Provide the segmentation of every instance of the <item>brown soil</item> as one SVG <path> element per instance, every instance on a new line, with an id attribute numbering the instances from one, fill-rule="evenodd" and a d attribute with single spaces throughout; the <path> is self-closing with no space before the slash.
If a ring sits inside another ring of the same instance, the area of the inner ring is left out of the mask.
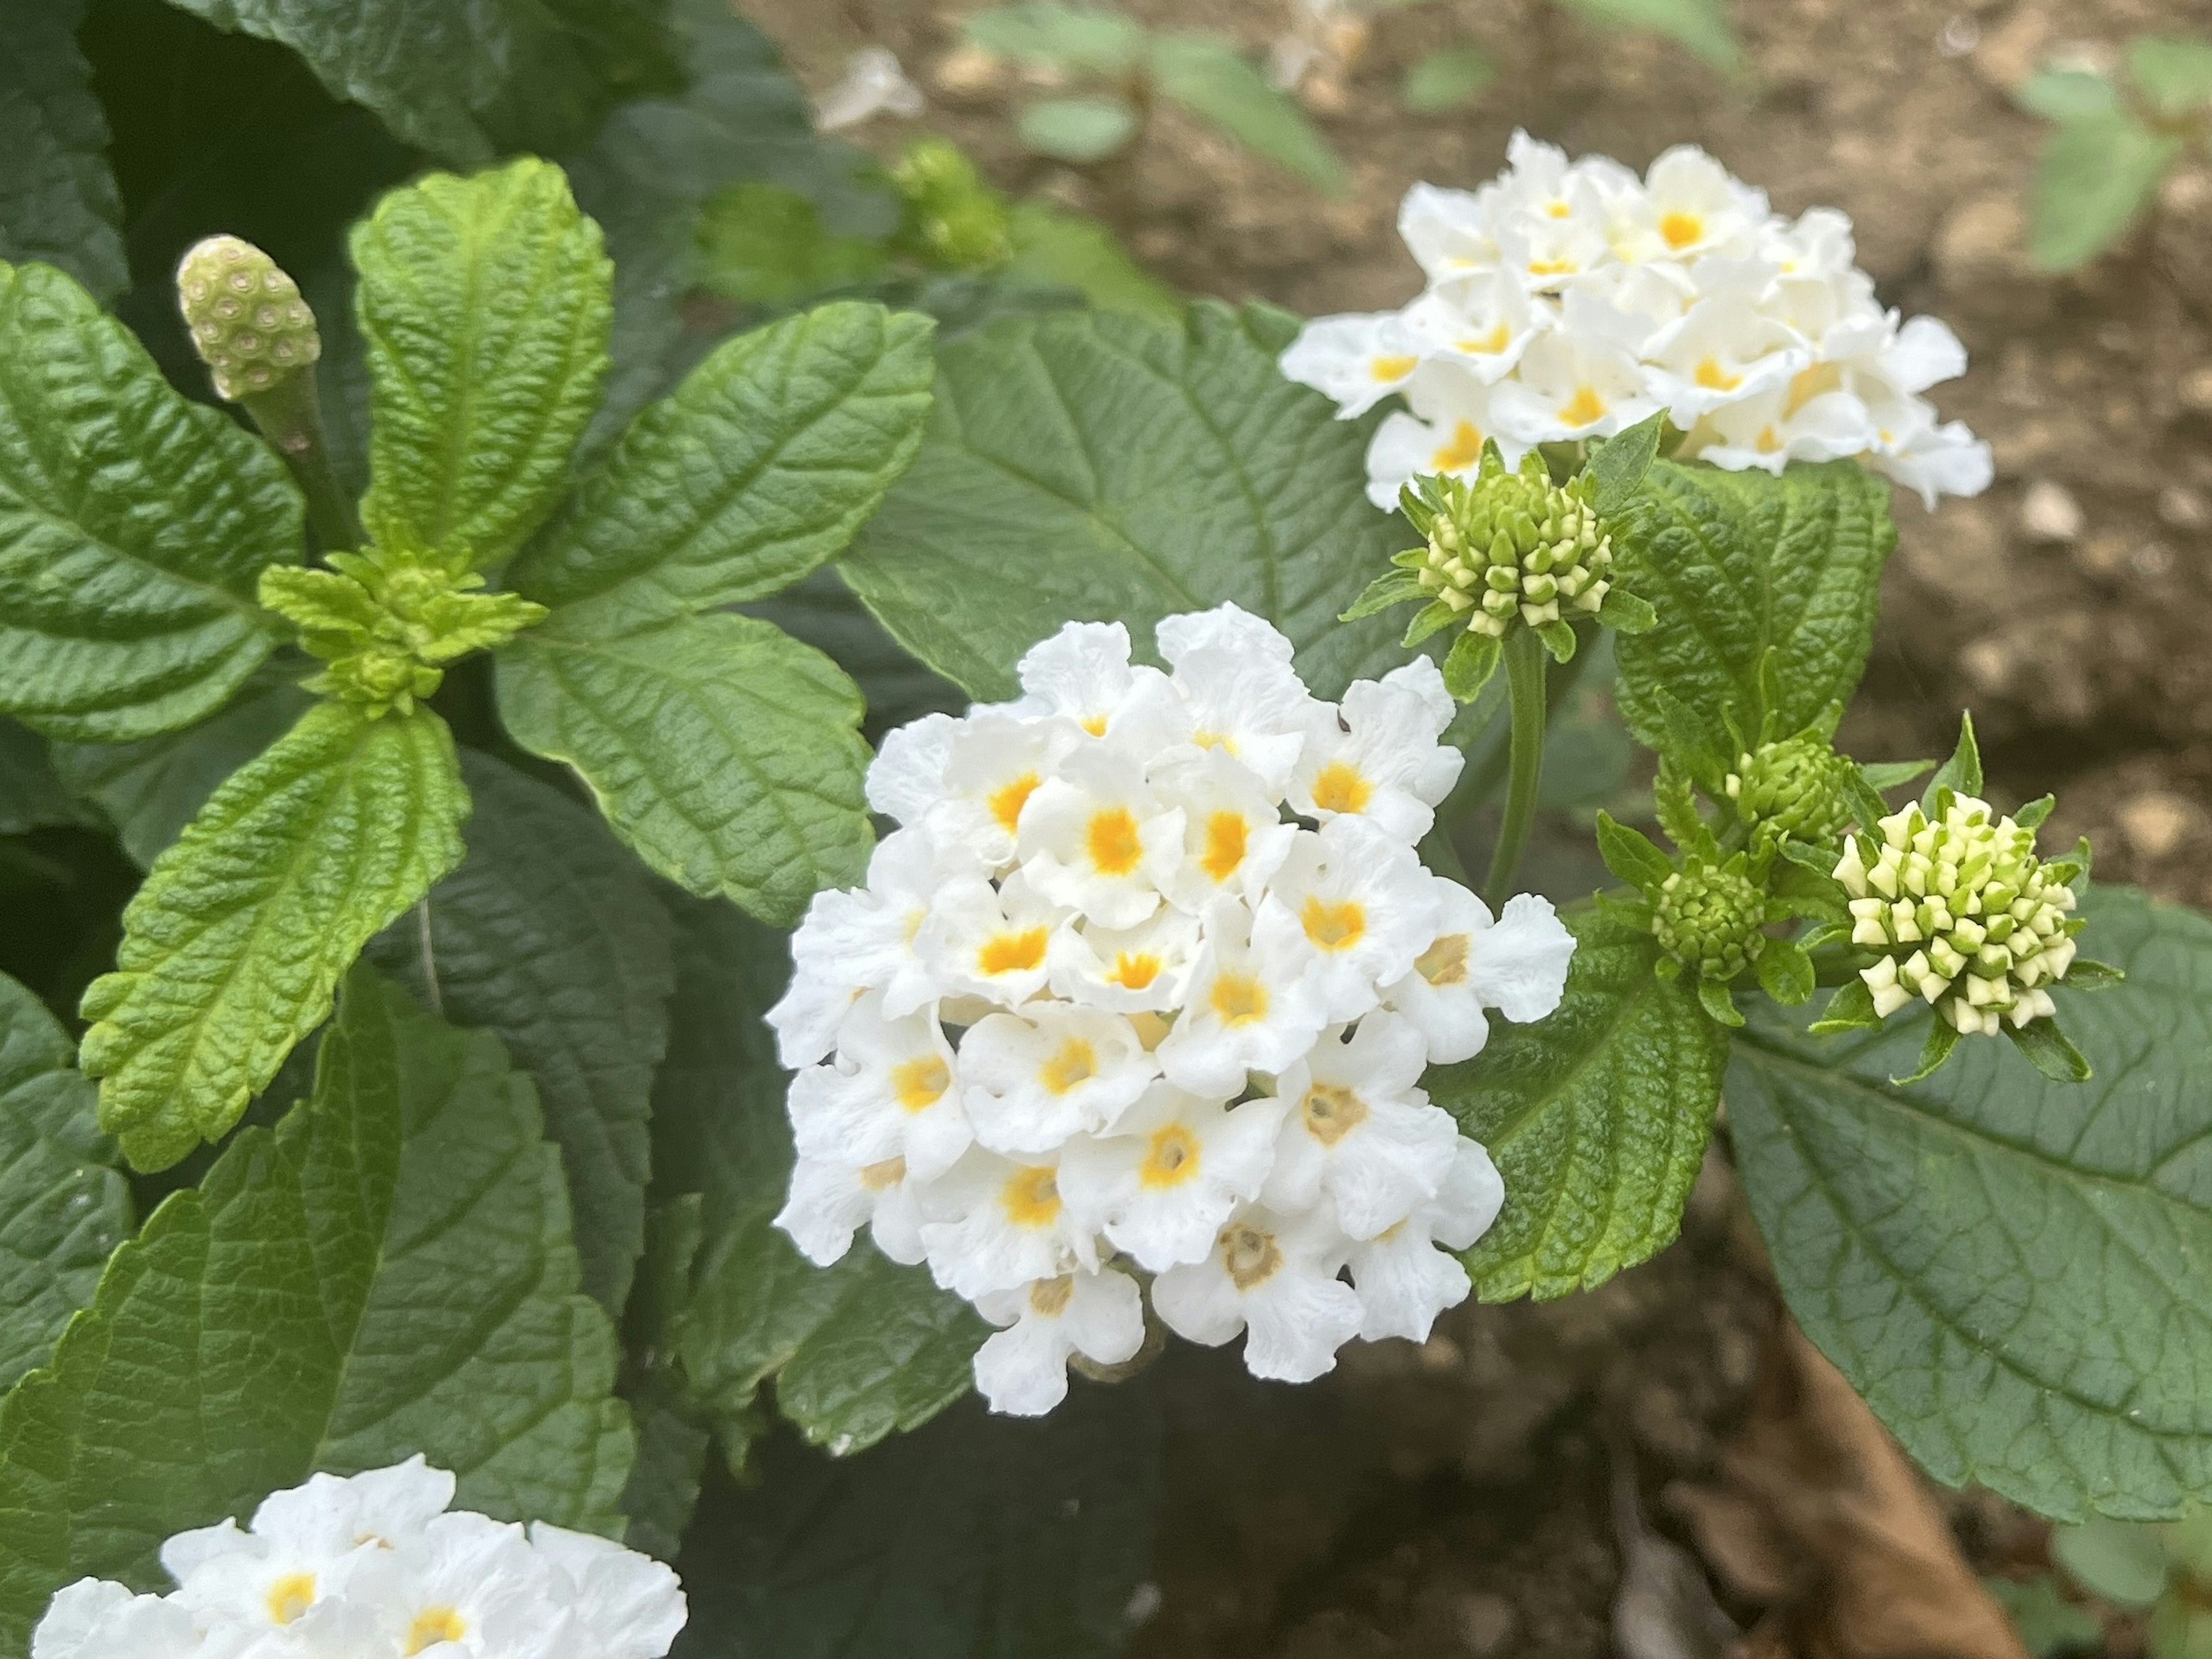
<path id="1" fill-rule="evenodd" d="M 1946 318 L 1969 346 L 1974 367 L 1937 400 L 1994 444 L 1999 478 L 1987 495 L 1928 514 L 1905 499 L 1874 671 L 1844 737 L 1868 757 L 1947 753 L 1961 705 L 1975 711 L 1999 794 L 2060 793 L 2053 837 L 2095 836 L 2102 875 L 2201 904 L 2212 895 L 2212 169 L 2191 166 L 2167 181 L 2152 227 L 2081 276 L 2040 276 L 2023 253 L 2022 204 L 2041 130 L 2004 93 L 2051 49 L 2212 26 L 2212 4 L 2177 0 L 1735 0 L 1755 80 L 1731 86 L 1660 43 L 1590 34 L 1541 0 L 1454 0 L 1380 12 L 1358 62 L 1310 100 L 1356 179 L 1348 198 L 1331 204 L 1168 111 L 1130 162 L 1088 177 L 1025 157 L 1012 140 L 1007 86 L 971 82 L 949 58 L 962 6 L 915 0 L 739 0 L 819 90 L 862 44 L 892 47 L 932 98 L 921 122 L 877 121 L 860 137 L 889 152 L 923 126 L 955 137 L 1009 190 L 1042 191 L 1111 220 L 1141 259 L 1187 291 L 1272 300 L 1307 313 L 1401 304 L 1419 281 L 1393 230 L 1396 201 L 1414 179 L 1468 185 L 1496 172 L 1512 128 L 1640 166 L 1671 143 L 1699 142 L 1790 211 L 1829 203 L 1854 216 L 1862 258 L 1889 303 Z M 1464 1310 L 1431 1345 L 1352 1351 L 1337 1377 L 1314 1389 L 1258 1389 L 1203 1356 L 1176 1360 L 1159 1604 L 1138 1646 L 1149 1659 L 1510 1654 L 1547 1659 L 1606 1653 L 1618 1557 L 1607 1497 L 1607 1433 L 1630 1443 L 1650 1512 L 1666 1479 L 1700 1474 L 1746 1401 L 1771 1306 L 1724 1168 L 1713 1162 L 1679 1246 L 1593 1294 L 1558 1304 Z M 1479 41 L 1503 73 L 1472 113 L 1422 119 L 1401 111 L 1397 79 L 1421 52 L 1463 35 Z M 1150 21 L 1218 27 L 1258 48 L 1286 27 L 1297 0 L 1126 0 Z M 1957 1501 L 1960 1532 L 1982 1565 L 2035 1553 L 2034 1530 L 1987 1499 Z"/>

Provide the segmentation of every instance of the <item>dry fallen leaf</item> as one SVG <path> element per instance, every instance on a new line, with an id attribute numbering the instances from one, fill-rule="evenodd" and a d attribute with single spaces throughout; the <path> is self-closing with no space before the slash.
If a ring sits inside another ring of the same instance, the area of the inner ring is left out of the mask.
<path id="1" fill-rule="evenodd" d="M 1768 1350 L 1751 1419 L 1723 1455 L 1719 1482 L 1671 1488 L 1667 1501 L 1690 1526 L 1707 1561 L 1733 1593 L 1768 1610 L 1740 1652 L 1740 1659 L 2028 1659 L 2009 1623 L 1967 1566 L 1941 1511 L 1904 1455 L 1842 1376 L 1794 1326 L 1786 1322 Z"/>

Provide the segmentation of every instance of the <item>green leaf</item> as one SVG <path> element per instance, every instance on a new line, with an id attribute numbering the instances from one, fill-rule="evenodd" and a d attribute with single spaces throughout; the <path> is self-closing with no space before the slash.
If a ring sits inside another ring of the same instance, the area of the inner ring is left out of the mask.
<path id="1" fill-rule="evenodd" d="M 1737 1043 L 1728 1089 L 1730 1121 L 1746 1190 L 1795 1316 L 1918 1461 L 1947 1485 L 1976 1480 L 2028 1507 L 2057 1517 L 2170 1516 L 2212 1487 L 2212 1435 L 2203 1379 L 2212 1373 L 2212 1297 L 2199 1264 L 2212 1258 L 2212 1106 L 2200 1060 L 2212 1038 L 2212 922 L 2124 889 L 2100 887 L 2084 902 L 2091 937 L 2129 969 L 2129 986 L 2094 999 L 2068 999 L 2063 1015 L 2098 1073 L 2089 1085 L 2047 1082 L 2007 1043 L 1972 1038 L 1934 1078 L 1906 1088 L 1887 1079 L 1910 1070 L 1925 1015 L 1826 1043 L 1799 1035 L 1793 1019 L 1764 1010 Z"/>
<path id="2" fill-rule="evenodd" d="M 1877 792 L 1885 792 L 1917 780 L 1934 769 L 1936 763 L 1925 761 L 1889 763 L 1868 763 L 1859 768 L 1862 775 L 1869 787 Z"/>
<path id="3" fill-rule="evenodd" d="M 1566 918 L 1578 941 L 1560 1008 L 1531 1025 L 1495 1024 L 1485 1051 L 1471 1061 L 1430 1070 L 1424 1085 L 1491 1153 L 1504 1177 L 1507 1196 L 1498 1223 L 1465 1257 L 1480 1297 L 1490 1302 L 1528 1293 L 1544 1299 L 1595 1286 L 1671 1243 L 1708 1140 L 1727 1051 L 1726 1037 L 1702 1012 L 1691 987 L 1655 977 L 1657 947 L 1645 929 L 1586 908 Z"/>
<path id="4" fill-rule="evenodd" d="M 1008 58 L 1110 76 L 1133 69 L 1142 52 L 1146 35 L 1142 25 L 1121 13 L 1098 7 L 1056 3 L 1053 0 L 1030 0 L 1026 3 L 995 8 L 967 17 L 961 28 L 967 42 Z"/>
<path id="5" fill-rule="evenodd" d="M 1749 734 L 1772 720 L 1781 732 L 1800 731 L 1856 690 L 1871 646 L 1881 570 L 1896 538 L 1887 508 L 1889 485 L 1849 461 L 1790 467 L 1780 478 L 1762 471 L 1730 472 L 1661 460 L 1652 463 L 1642 488 L 1613 522 L 1623 581 L 1656 608 L 1657 626 L 1618 641 L 1619 700 L 1632 732 L 1650 748 L 1666 748 L 1670 736 L 1661 696 L 1672 696 L 1715 750 L 1734 757 L 1728 719 L 1732 708 Z M 1780 707 L 1769 708 L 1762 678 L 1780 689 Z"/>
<path id="6" fill-rule="evenodd" d="M 94 824 L 98 819 L 77 801 L 57 766 L 47 740 L 13 720 L 0 716 L 0 836 L 16 836 L 37 829 Z"/>
<path id="7" fill-rule="evenodd" d="M 332 97 L 368 106 L 399 137 L 451 164 L 482 162 L 503 151 L 557 152 L 587 137 L 620 97 L 680 86 L 680 76 L 664 21 L 665 0 L 477 0 L 468 5 L 416 5 L 407 0 L 363 0 L 335 8 L 322 0 L 171 0 L 218 28 L 277 42 L 298 52 Z"/>
<path id="8" fill-rule="evenodd" d="M 1079 166 L 1101 161 L 1120 150 L 1135 136 L 1139 125 L 1137 112 L 1125 100 L 1108 95 L 1042 99 L 1025 105 L 1018 114 L 1017 131 L 1023 145 L 1039 155 Z"/>
<path id="9" fill-rule="evenodd" d="M 300 559 L 303 506 L 275 454 L 224 414 L 179 396 L 136 338 L 70 279 L 43 265 L 0 266 L 0 709 L 54 738 L 121 742 L 191 724 L 219 708 L 277 642 L 271 622 L 254 605 L 255 581 L 264 565 Z"/>
<path id="10" fill-rule="evenodd" d="M 2034 262 L 2046 270 L 2063 271 L 2085 264 L 2118 241 L 2134 224 L 2150 201 L 2163 174 L 2182 149 L 2179 137 L 2154 131 L 2124 111 L 2075 116 L 2057 128 L 2045 143 L 2032 190 L 2030 246 Z"/>
<path id="11" fill-rule="evenodd" d="M 1722 1027 L 1731 1029 L 1741 1027 L 1747 1022 L 1736 1006 L 1731 991 L 1725 982 L 1698 975 L 1693 982 L 1696 999 L 1708 1018 Z"/>
<path id="12" fill-rule="evenodd" d="M 2091 70 L 2045 67 L 2012 90 L 2012 100 L 2022 111 L 2062 123 L 2078 118 L 2116 113 L 2123 107 L 2118 88 L 2107 76 Z"/>
<path id="13" fill-rule="evenodd" d="M 349 237 L 358 276 L 356 309 L 372 383 L 371 480 L 362 516 L 369 536 L 386 546 L 426 548 L 483 568 L 502 563 L 540 522 L 566 489 L 571 453 L 595 409 L 607 365 L 612 279 L 599 227 L 579 213 L 559 168 L 529 156 L 467 179 L 434 173 L 386 196 Z"/>
<path id="14" fill-rule="evenodd" d="M 1595 830 L 1600 854 L 1613 875 L 1650 896 L 1674 873 L 1674 863 L 1643 833 L 1613 818 L 1609 813 L 1601 810 L 1596 816 Z"/>
<path id="15" fill-rule="evenodd" d="M 698 281 L 715 293 L 740 306 L 787 306 L 816 294 L 865 281 L 883 272 L 890 257 L 880 240 L 832 233 L 823 226 L 817 206 L 804 196 L 781 185 L 750 179 L 733 185 L 717 193 L 705 206 L 697 227 Z"/>
<path id="16" fill-rule="evenodd" d="M 1807 1029 L 1809 1035 L 1816 1037 L 1837 1035 L 1853 1030 L 1879 1029 L 1884 1022 L 1875 1009 L 1870 989 L 1855 975 L 1836 991 Z"/>
<path id="17" fill-rule="evenodd" d="M 433 712 L 372 720 L 348 705 L 320 702 L 269 750 L 222 784 L 178 841 L 158 859 L 126 912 L 116 969 L 86 991 L 82 1065 L 101 1081 L 100 1120 L 137 1168 L 160 1169 L 228 1132 L 295 1044 L 326 1017 L 337 981 L 370 939 L 461 860 L 460 823 L 469 811 L 448 730 Z"/>
<path id="18" fill-rule="evenodd" d="M 2186 36 L 2139 36 L 2128 44 L 2127 62 L 2130 78 L 2154 113 L 2168 118 L 2185 118 L 2212 106 L 2212 41 Z"/>
<path id="19" fill-rule="evenodd" d="M 2066 1601 L 2061 1593 L 2054 1575 L 2046 1571 L 2024 1582 L 2003 1577 L 1984 1577 L 1981 1584 L 2003 1610 L 2026 1648 L 2037 1659 L 2056 1659 L 2056 1656 L 2070 1651 L 2094 1652 L 2102 1645 L 2105 1625 L 2087 1608 Z"/>
<path id="20" fill-rule="evenodd" d="M 1428 594 L 1413 572 L 1404 569 L 1395 569 L 1376 578 L 1340 617 L 1339 621 L 1353 621 L 1408 602 L 1425 599 Z"/>
<path id="21" fill-rule="evenodd" d="M 1960 1033 L 1947 1020 L 1932 1020 L 1928 1023 L 1927 1033 L 1914 1070 L 1908 1075 L 1892 1077 L 1891 1083 L 1901 1086 L 1918 1083 L 1935 1074 L 1952 1055 L 1961 1040 Z"/>
<path id="22" fill-rule="evenodd" d="M 1075 289 L 1092 306 L 1170 325 L 1179 324 L 1184 302 L 1170 289 L 1135 263 L 1109 227 L 1096 220 L 1032 199 L 1012 204 L 1007 228 L 1013 252 L 1008 271 L 1037 283 Z"/>
<path id="23" fill-rule="evenodd" d="M 1815 990 L 1815 969 L 1808 954 L 1795 942 L 1785 939 L 1771 939 L 1760 952 L 1756 969 L 1760 988 L 1777 1003 L 1794 1006 L 1808 1002 Z"/>
<path id="24" fill-rule="evenodd" d="M 604 470 L 586 483 L 574 508 L 512 568 L 511 583 L 529 598 L 565 612 L 549 626 L 609 635 L 651 622 L 763 597 L 785 588 L 842 550 L 915 455 L 932 397 L 931 323 L 866 302 L 835 302 L 726 342 L 692 372 L 674 395 L 647 410 L 634 424 Z"/>
<path id="25" fill-rule="evenodd" d="M 1733 32 L 1725 0 L 1567 0 L 1575 11 L 1601 27 L 1653 33 L 1673 41 L 1719 72 L 1733 75 L 1743 71 L 1743 55 Z"/>
<path id="26" fill-rule="evenodd" d="M 1026 648 L 1072 619 L 1121 620 L 1145 653 L 1159 618 L 1231 600 L 1281 629 L 1300 649 L 1299 667 L 1319 696 L 1335 696 L 1352 678 L 1380 675 L 1405 660 L 1387 617 L 1345 626 L 1334 620 L 1402 544 L 1404 525 L 1366 503 L 1364 453 L 1373 422 L 1339 422 L 1328 399 L 1284 380 L 1275 363 L 1297 327 L 1283 313 L 1199 301 L 1176 330 L 1097 313 L 1006 320 L 942 349 L 935 405 L 921 453 L 837 567 L 842 575 L 906 648 L 982 701 L 1018 695 L 1013 665 Z"/>
<path id="27" fill-rule="evenodd" d="M 528 750 L 577 769 L 614 828 L 653 868 L 697 893 L 720 893 L 767 920 L 795 923 L 815 890 L 859 880 L 872 843 L 862 788 L 868 753 L 856 730 L 865 709 L 856 687 L 833 662 L 763 621 L 728 613 L 675 617 L 612 637 L 591 636 L 561 613 L 497 657 L 500 711 L 510 733 Z"/>
<path id="28" fill-rule="evenodd" d="M 1601 444 L 1589 462 L 1589 470 L 1596 483 L 1595 508 L 1602 519 L 1620 513 L 1641 486 L 1656 457 L 1668 423 L 1664 410 L 1656 412 Z"/>
<path id="29" fill-rule="evenodd" d="M 122 203 L 106 155 L 109 136 L 106 119 L 90 85 L 90 70 L 76 40 L 84 12 L 83 0 L 0 0 L 0 35 L 9 45 L 0 61 L 0 154 L 9 158 L 0 175 L 0 260 L 47 263 L 69 273 L 100 301 L 111 301 L 131 285 L 121 231 Z"/>
<path id="30" fill-rule="evenodd" d="M 472 750 L 461 755 L 461 775 L 477 806 L 465 829 L 466 860 L 428 893 L 427 940 L 420 911 L 404 917 L 371 947 L 371 960 L 412 986 L 424 1003 L 457 1025 L 492 1030 L 535 1082 L 550 1138 L 561 1147 L 575 1214 L 574 1228 L 586 1291 L 614 1313 L 623 1307 L 644 1240 L 652 1077 L 667 1041 L 666 1001 L 674 984 L 668 924 L 644 873 L 592 813 L 549 787 Z"/>
<path id="31" fill-rule="evenodd" d="M 2050 1542 L 2050 1556 L 2081 1587 L 2119 1607 L 2137 1611 L 2149 1608 L 2161 1595 L 2167 1578 L 2168 1556 L 2161 1528 L 2093 1516 L 2083 1523 L 2053 1528 Z"/>
<path id="32" fill-rule="evenodd" d="M 1922 809 L 1932 815 L 1942 792 L 1979 797 L 1984 784 L 1983 769 L 1971 713 L 1961 711 L 1960 737 L 1953 753 L 1933 775 L 1921 796 Z"/>
<path id="33" fill-rule="evenodd" d="M 97 1130 L 94 1090 L 73 1069 L 74 1044 L 34 995 L 11 978 L 0 975 L 0 1390 L 10 1388 L 25 1371 L 46 1360 L 70 1315 L 90 1300 L 106 1258 L 131 1231 L 133 1208 L 127 1184 L 114 1166 L 114 1148 Z"/>
<path id="34" fill-rule="evenodd" d="M 55 769 L 72 790 L 94 803 L 114 826 L 130 857 L 145 868 L 179 836 L 219 785 L 274 744 L 311 707 L 311 698 L 280 674 L 258 675 L 228 706 L 196 726 L 130 744 L 56 744 L 52 750 Z"/>
<path id="35" fill-rule="evenodd" d="M 876 735 L 931 712 L 963 712 L 969 699 L 957 688 L 907 653 L 884 630 L 831 568 L 823 568 L 774 598 L 744 607 L 746 613 L 775 623 L 794 638 L 830 655 L 856 683 L 866 699 L 866 729 Z"/>
<path id="36" fill-rule="evenodd" d="M 761 1382 L 775 1377 L 777 1406 L 813 1442 L 845 1455 L 926 1421 L 971 1388 L 970 1360 L 988 1329 L 962 1299 L 936 1287 L 925 1269 L 893 1265 L 863 1237 L 833 1268 L 813 1267 L 771 1223 L 784 1201 L 793 1157 L 785 1109 L 786 1079 L 763 1018 L 788 973 L 785 942 L 725 908 L 687 901 L 678 908 L 679 978 L 673 1036 L 654 1095 L 655 1171 L 682 1189 L 703 1193 L 704 1240 L 678 1345 L 690 1384 L 724 1423 L 749 1411 Z"/>
<path id="37" fill-rule="evenodd" d="M 489 1036 L 450 1030 L 363 969 L 349 979 L 337 1020 L 321 1044 L 313 1097 L 272 1129 L 249 1127 L 219 1158 L 200 1186 L 173 1194 L 110 1262 L 92 1305 L 66 1332 L 50 1368 L 30 1374 L 0 1407 L 0 1650 L 16 1654 L 54 1589 L 86 1574 L 165 1589 L 155 1551 L 173 1533 L 249 1512 L 259 1498 L 322 1469 L 342 1473 L 386 1466 L 417 1453 L 459 1475 L 459 1506 L 602 1533 L 620 1529 L 617 1503 L 632 1459 L 632 1431 L 612 1389 L 617 1352 L 606 1316 L 580 1292 L 557 1152 L 544 1142 L 533 1092 Z"/>
<path id="38" fill-rule="evenodd" d="M 1152 74 L 1159 94 L 1200 115 L 1257 154 L 1331 195 L 1342 196 L 1349 190 L 1349 176 L 1340 157 L 1291 98 L 1272 85 L 1233 43 L 1220 36 L 1199 32 L 1171 31 L 1156 36 L 1152 47 Z"/>
<path id="39" fill-rule="evenodd" d="M 2006 1027 L 2004 1035 L 2045 1078 L 2063 1084 L 2086 1083 L 2093 1074 L 2092 1066 L 2052 1018 L 2046 1018 L 2033 1021 L 2027 1028 Z"/>
<path id="40" fill-rule="evenodd" d="M 1433 115 L 1462 109 L 1474 104 L 1497 78 L 1497 69 L 1486 55 L 1473 46 L 1464 45 L 1437 49 L 1424 54 L 1407 69 L 1401 83 L 1401 98 L 1406 108 L 1415 114 Z"/>
<path id="41" fill-rule="evenodd" d="M 1648 601 L 1616 586 L 1609 590 L 1601 601 L 1597 618 L 1601 625 L 1623 634 L 1638 635 L 1649 632 L 1656 627 L 1658 619 L 1656 609 Z"/>

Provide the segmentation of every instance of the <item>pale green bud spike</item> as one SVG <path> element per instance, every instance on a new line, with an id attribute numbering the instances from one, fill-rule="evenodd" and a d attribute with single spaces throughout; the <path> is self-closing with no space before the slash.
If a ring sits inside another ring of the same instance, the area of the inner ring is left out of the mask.
<path id="1" fill-rule="evenodd" d="M 315 319 L 292 278 L 259 248 L 235 236 L 220 235 L 204 240 L 186 252 L 176 272 L 179 304 L 197 351 L 208 366 L 218 394 L 233 403 L 270 392 L 287 377 L 317 362 L 322 351 Z"/>
<path id="2" fill-rule="evenodd" d="M 1741 856 L 1717 866 L 1692 855 L 1662 886 L 1656 902 L 1653 933 L 1662 951 L 1681 966 L 1706 979 L 1725 981 L 1736 978 L 1755 962 L 1768 937 L 1760 931 L 1765 915 L 1766 896 L 1744 872 Z"/>

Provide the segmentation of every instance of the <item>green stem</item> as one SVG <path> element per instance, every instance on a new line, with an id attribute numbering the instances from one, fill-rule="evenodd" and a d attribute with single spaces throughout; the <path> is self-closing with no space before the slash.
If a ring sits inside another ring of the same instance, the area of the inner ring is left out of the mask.
<path id="1" fill-rule="evenodd" d="M 1506 640 L 1504 656 L 1510 708 L 1510 745 L 1507 799 L 1486 884 L 1486 900 L 1495 912 L 1510 895 L 1511 883 L 1528 840 L 1537 805 L 1547 726 L 1546 653 L 1534 631 L 1524 626 L 1515 629 Z"/>
<path id="2" fill-rule="evenodd" d="M 363 539 L 354 505 L 338 481 L 331 459 L 322 423 L 314 370 L 312 365 L 284 377 L 268 391 L 242 398 L 243 405 L 284 461 L 306 498 L 308 516 L 326 552 L 356 548 Z"/>

